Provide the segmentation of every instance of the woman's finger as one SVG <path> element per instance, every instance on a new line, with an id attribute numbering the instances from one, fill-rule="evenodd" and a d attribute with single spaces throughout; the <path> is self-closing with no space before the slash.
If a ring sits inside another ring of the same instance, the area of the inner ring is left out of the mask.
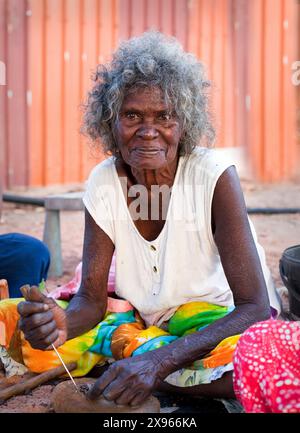
<path id="1" fill-rule="evenodd" d="M 130 402 L 130 406 L 135 407 L 140 406 L 150 395 L 151 394 L 144 391 L 140 391 L 142 392 L 138 392 Z"/>
<path id="2" fill-rule="evenodd" d="M 57 329 L 56 323 L 53 320 L 48 323 L 39 327 L 32 329 L 25 334 L 26 339 L 30 340 L 31 339 L 41 340 L 45 340 L 53 331 Z"/>
<path id="3" fill-rule="evenodd" d="M 48 305 L 43 303 L 23 301 L 18 304 L 17 308 L 18 314 L 19 312 L 20 316 L 25 317 L 38 313 L 42 313 L 49 310 L 49 306 Z"/>
<path id="4" fill-rule="evenodd" d="M 139 392 L 137 393 L 132 386 L 123 391 L 119 397 L 113 400 L 118 404 L 123 405 L 131 405 L 131 402 L 136 398 L 139 393 Z"/>
<path id="5" fill-rule="evenodd" d="M 53 350 L 52 344 L 57 340 L 59 333 L 57 329 L 56 329 L 44 339 L 45 344 L 44 348 L 45 350 L 49 350 L 48 347 L 51 346 L 49 347 Z"/>
<path id="6" fill-rule="evenodd" d="M 96 381 L 93 387 L 89 390 L 87 394 L 87 398 L 93 400 L 99 397 L 103 392 L 106 387 L 116 378 L 118 374 L 118 370 L 112 366 Z"/>
<path id="7" fill-rule="evenodd" d="M 46 324 L 50 322 L 54 322 L 53 318 L 54 318 L 52 311 L 45 311 L 47 312 L 33 314 L 33 315 L 25 319 L 22 320 L 28 324 L 29 330 L 32 330 L 41 327 Z"/>
<path id="8" fill-rule="evenodd" d="M 53 342 L 52 343 L 55 348 L 57 348 L 64 344 L 66 341 L 67 337 L 67 333 L 58 329 L 58 334 L 56 340 Z M 49 348 L 45 349 L 48 350 L 48 349 Z M 53 350 L 53 347 L 52 348 Z"/>
<path id="9" fill-rule="evenodd" d="M 30 345 L 35 349 L 43 350 L 47 350 L 52 349 L 53 351 L 52 343 L 56 340 L 58 335 L 58 331 L 55 329 L 51 334 L 46 337 L 42 339 L 35 339 L 30 341 Z"/>
<path id="10" fill-rule="evenodd" d="M 120 384 L 120 380 L 119 382 L 117 378 L 116 380 L 114 380 L 106 387 L 102 393 L 103 397 L 108 400 L 113 401 L 114 401 L 119 397 L 120 397 L 122 393 L 126 391 L 126 387 L 124 384 Z"/>
<path id="11" fill-rule="evenodd" d="M 27 335 L 33 331 L 38 329 L 45 324 L 49 323 L 49 322 L 53 321 L 53 314 L 50 310 L 49 312 L 40 313 L 31 315 L 24 318 L 22 316 L 19 320 L 18 326 L 20 330 L 24 332 L 25 335 Z"/>
<path id="12" fill-rule="evenodd" d="M 43 295 L 37 286 L 31 286 L 27 284 L 28 285 L 23 285 L 20 289 L 21 292 L 26 301 L 35 302 L 43 302 L 48 298 L 44 295 Z"/>

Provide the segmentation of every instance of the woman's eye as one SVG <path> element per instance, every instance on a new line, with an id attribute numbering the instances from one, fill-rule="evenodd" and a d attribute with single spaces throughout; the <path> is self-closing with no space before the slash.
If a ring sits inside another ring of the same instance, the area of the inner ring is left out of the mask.
<path id="1" fill-rule="evenodd" d="M 125 117 L 130 120 L 135 120 L 139 117 L 138 116 L 136 113 L 132 113 L 128 112 L 130 113 L 125 113 Z"/>
<path id="2" fill-rule="evenodd" d="M 164 113 L 160 115 L 159 118 L 161 120 L 166 121 L 170 121 L 172 116 L 170 116 L 172 115 L 168 113 Z"/>

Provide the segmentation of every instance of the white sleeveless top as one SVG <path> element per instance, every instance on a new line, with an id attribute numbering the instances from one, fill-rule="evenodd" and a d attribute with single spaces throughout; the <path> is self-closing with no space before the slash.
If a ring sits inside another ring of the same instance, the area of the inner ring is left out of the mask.
<path id="1" fill-rule="evenodd" d="M 198 147 L 189 156 L 180 156 L 173 186 L 165 223 L 161 232 L 155 240 L 149 242 L 141 236 L 132 220 L 116 169 L 114 156 L 109 158 L 94 167 L 89 177 L 83 201 L 88 211 L 98 225 L 110 238 L 115 245 L 116 261 L 116 294 L 122 298 L 128 300 L 139 312 L 147 326 L 154 325 L 160 326 L 163 322 L 169 319 L 180 305 L 193 301 L 200 301 L 225 306 L 234 306 L 233 296 L 225 275 L 211 229 L 211 210 L 214 188 L 219 177 L 232 163 L 220 157 L 215 150 Z M 254 228 L 250 220 L 250 225 L 259 255 L 268 290 L 271 306 L 280 311 L 269 269 L 266 265 L 263 248 L 258 244 Z"/>

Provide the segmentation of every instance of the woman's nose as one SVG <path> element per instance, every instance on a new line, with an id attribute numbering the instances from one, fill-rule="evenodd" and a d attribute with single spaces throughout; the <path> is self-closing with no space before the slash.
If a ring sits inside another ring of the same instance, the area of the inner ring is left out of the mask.
<path id="1" fill-rule="evenodd" d="M 138 137 L 144 140 L 152 140 L 158 137 L 159 133 L 158 133 L 157 129 L 150 125 L 144 125 L 139 128 L 136 134 Z"/>

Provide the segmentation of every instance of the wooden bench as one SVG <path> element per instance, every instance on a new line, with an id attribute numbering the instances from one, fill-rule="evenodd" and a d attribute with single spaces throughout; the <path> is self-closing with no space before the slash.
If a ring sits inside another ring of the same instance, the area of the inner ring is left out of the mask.
<path id="1" fill-rule="evenodd" d="M 48 246 L 51 258 L 50 267 L 48 273 L 48 277 L 58 277 L 62 275 L 63 271 L 63 266 L 61 246 L 60 214 L 60 211 L 80 211 L 84 210 L 84 205 L 82 201 L 83 192 L 76 192 L 72 193 L 68 193 L 57 195 L 49 196 L 45 198 L 45 209 L 46 213 L 43 238 L 44 243 Z"/>

